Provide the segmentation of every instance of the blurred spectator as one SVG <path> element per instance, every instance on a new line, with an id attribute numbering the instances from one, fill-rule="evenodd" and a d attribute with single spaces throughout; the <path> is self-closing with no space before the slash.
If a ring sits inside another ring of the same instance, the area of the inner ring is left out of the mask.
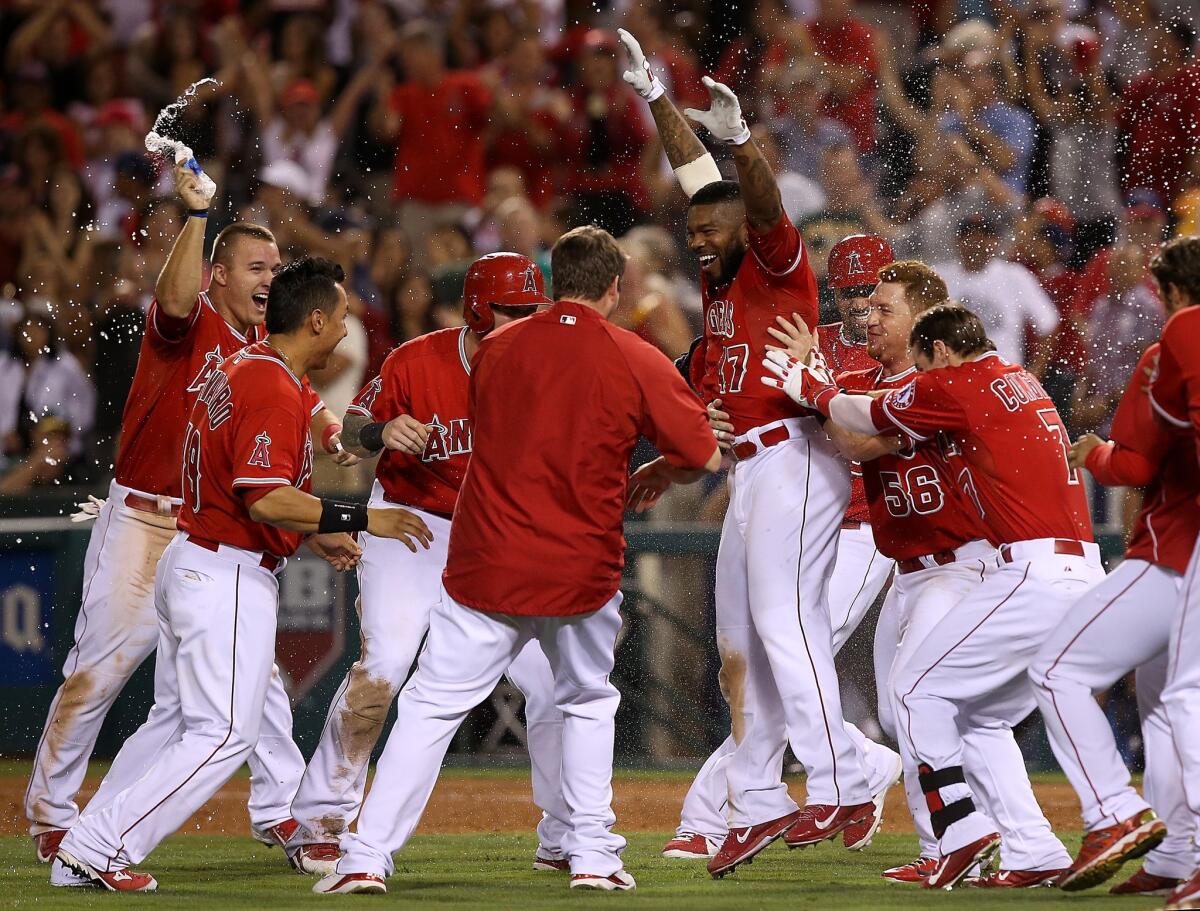
<path id="1" fill-rule="evenodd" d="M 1035 277 L 1026 267 L 1003 258 L 1001 252 L 1000 227 L 995 221 L 983 216 L 972 216 L 959 223 L 957 234 L 957 260 L 935 266 L 945 280 L 951 298 L 978 314 L 983 321 L 998 352 L 1009 361 L 1023 365 L 1039 377 L 1045 372 L 1047 354 L 1044 342 L 1057 326 L 1060 316 Z M 1026 350 L 1026 329 L 1031 329 L 1039 343 L 1035 348 Z"/>
<path id="2" fill-rule="evenodd" d="M 68 430 L 67 452 L 73 460 L 82 455 L 95 418 L 96 393 L 83 369 L 73 355 L 63 349 L 56 336 L 53 322 L 47 316 L 28 314 L 13 326 L 9 350 L 0 354 L 0 443 L 7 459 L 19 458 L 33 451 L 36 440 L 34 429 L 42 418 L 54 414 L 66 421 Z"/>
<path id="3" fill-rule="evenodd" d="M 4 471 L 0 478 L 0 494 L 10 495 L 24 493 L 38 487 L 44 487 L 70 481 L 69 467 L 70 461 L 69 447 L 71 436 L 70 424 L 58 415 L 48 415 L 40 419 L 30 432 L 31 444 L 25 456 Z"/>
<path id="4" fill-rule="evenodd" d="M 823 108 L 827 115 L 842 122 L 850 132 L 859 150 L 868 151 L 875 146 L 875 117 L 877 61 L 875 57 L 875 41 L 872 30 L 863 20 L 854 15 L 852 0 L 817 0 L 817 15 L 808 27 L 814 49 L 822 59 L 822 70 L 828 82 Z"/>
<path id="5" fill-rule="evenodd" d="M 776 178 L 785 211 L 793 222 L 799 222 L 824 209 L 827 203 L 826 194 L 818 182 L 791 170 L 787 167 L 778 143 L 773 133 L 764 126 L 756 125 L 751 132 Z"/>
<path id="6" fill-rule="evenodd" d="M 693 333 L 665 278 L 654 271 L 655 261 L 653 253 L 640 238 L 629 239 L 628 235 L 619 242 L 627 256 L 626 269 L 621 279 L 620 302 L 613 318 L 615 323 L 634 332 L 673 359 L 688 350 L 693 337 Z"/>
<path id="7" fill-rule="evenodd" d="M 796 61 L 781 71 L 779 77 L 774 81 L 773 114 L 770 124 L 773 132 L 781 137 L 787 169 L 809 179 L 817 179 L 825 154 L 831 149 L 850 145 L 852 140 L 848 131 L 843 124 L 821 112 L 821 99 L 826 90 L 826 83 L 820 74 L 816 63 L 808 61 Z"/>

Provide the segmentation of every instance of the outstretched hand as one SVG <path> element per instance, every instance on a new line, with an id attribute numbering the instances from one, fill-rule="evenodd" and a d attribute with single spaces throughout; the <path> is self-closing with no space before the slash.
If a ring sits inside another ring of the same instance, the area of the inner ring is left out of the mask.
<path id="1" fill-rule="evenodd" d="M 629 59 L 629 65 L 623 74 L 623 78 L 646 102 L 652 102 L 665 93 L 665 88 L 651 68 L 637 39 L 625 29 L 618 29 L 617 33 Z"/>
<path id="2" fill-rule="evenodd" d="M 682 111 L 686 117 L 699 125 L 704 126 L 713 137 L 733 145 L 741 145 L 750 139 L 750 131 L 743 117 L 739 101 L 735 93 L 727 86 L 706 76 L 702 80 L 710 94 L 710 108 L 706 111 L 689 108 Z"/>

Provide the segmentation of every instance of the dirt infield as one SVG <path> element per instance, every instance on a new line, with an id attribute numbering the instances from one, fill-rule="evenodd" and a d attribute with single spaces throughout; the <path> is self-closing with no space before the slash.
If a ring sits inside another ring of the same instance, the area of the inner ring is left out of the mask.
<path id="1" fill-rule="evenodd" d="M 540 817 L 532 804 L 529 777 L 518 771 L 489 774 L 447 769 L 438 784 L 418 832 L 426 834 L 478 833 L 531 830 Z M 618 772 L 614 785 L 618 829 L 629 832 L 673 830 L 677 824 L 679 808 L 690 781 L 684 776 Z M 231 782 L 181 830 L 185 833 L 243 834 L 248 832 L 247 802 L 249 779 L 239 778 Z M 1080 828 L 1078 800 L 1064 780 L 1040 779 L 1035 786 L 1041 804 L 1056 829 L 1073 830 Z M 0 821 L 0 835 L 18 835 L 26 832 L 23 808 L 24 779 L 14 776 L 0 777 L 0 805 L 5 810 Z M 912 831 L 911 819 L 903 805 L 903 791 L 897 787 L 891 792 L 885 818 L 888 832 Z M 802 801 L 803 781 L 790 781 L 793 797 Z M 99 782 L 89 778 L 81 798 L 89 797 Z"/>

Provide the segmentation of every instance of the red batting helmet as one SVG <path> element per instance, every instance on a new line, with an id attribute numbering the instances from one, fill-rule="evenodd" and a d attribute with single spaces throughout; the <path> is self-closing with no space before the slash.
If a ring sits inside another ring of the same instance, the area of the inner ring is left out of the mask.
<path id="1" fill-rule="evenodd" d="M 479 334 L 486 334 L 494 328 L 495 321 L 492 309 L 494 305 L 520 307 L 552 303 L 544 292 L 544 278 L 537 264 L 527 257 L 512 252 L 499 252 L 484 256 L 473 263 L 466 274 L 464 286 L 463 316 L 470 329 Z"/>
<path id="2" fill-rule="evenodd" d="M 893 262 L 895 258 L 888 242 L 880 236 L 859 234 L 846 237 L 833 246 L 829 255 L 828 262 L 827 283 L 831 288 L 838 289 L 878 283 L 878 274 L 881 269 Z"/>

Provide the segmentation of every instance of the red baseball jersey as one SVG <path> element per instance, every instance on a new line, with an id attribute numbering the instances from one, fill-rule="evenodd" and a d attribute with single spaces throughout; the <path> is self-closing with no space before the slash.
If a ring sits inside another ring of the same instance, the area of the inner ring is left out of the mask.
<path id="1" fill-rule="evenodd" d="M 774 326 L 777 315 L 790 319 L 793 313 L 799 313 L 812 330 L 816 322 L 819 301 L 816 280 L 798 230 L 784 214 L 780 223 L 766 235 L 749 230 L 749 248 L 732 282 L 723 287 L 710 287 L 706 276 L 701 273 L 705 343 L 693 358 L 693 385 L 705 401 L 721 398 L 724 410 L 730 414 L 737 436 L 752 428 L 806 413 L 780 390 L 764 385 L 760 380 L 765 374 L 762 365 L 766 347 L 775 340 L 765 330 Z"/>
<path id="2" fill-rule="evenodd" d="M 867 353 L 865 342 L 859 343 L 848 340 L 842 332 L 842 322 L 817 326 L 817 336 L 820 353 L 835 376 L 852 371 L 871 371 L 881 365 Z M 867 523 L 871 521 L 863 480 L 863 468 L 858 462 L 850 462 L 851 487 L 850 496 L 843 521 L 847 523 Z"/>
<path id="3" fill-rule="evenodd" d="M 469 390 L 475 446 L 454 513 L 443 580 L 448 593 L 459 603 L 481 610 L 513 615 L 564 616 L 596 611 L 614 596 L 621 581 L 625 543 L 622 527 L 630 457 L 639 435 L 645 435 L 672 465 L 692 470 L 704 466 L 717 449 L 703 406 L 662 353 L 627 330 L 615 327 L 589 306 L 561 300 L 546 310 L 499 328 L 484 339 L 473 362 Z"/>
<path id="4" fill-rule="evenodd" d="M 1173 315 L 1164 328 L 1158 365 L 1151 383 L 1150 395 L 1156 411 L 1171 424 L 1181 428 L 1190 427 L 1195 435 L 1200 437 L 1200 307 L 1188 307 Z"/>
<path id="5" fill-rule="evenodd" d="M 198 395 L 186 428 L 183 468 L 183 505 L 177 523 L 182 530 L 207 540 L 284 557 L 294 554 L 304 535 L 252 520 L 248 507 L 272 490 L 287 485 L 310 493 L 313 456 L 310 428 L 314 397 L 304 381 L 297 378 L 267 342 L 261 342 L 245 348 L 212 372 Z"/>
<path id="6" fill-rule="evenodd" d="M 908 444 L 902 453 L 883 456 L 862 465 L 862 477 L 872 530 L 878 551 L 893 559 L 905 560 L 952 550 L 970 541 L 987 537 L 973 508 L 965 502 L 953 478 L 949 461 L 954 443 L 945 433 L 940 433 L 926 442 Z M 884 376 L 882 365 L 872 369 L 848 373 L 839 377 L 839 385 L 850 393 L 903 388 L 915 379 L 916 368 L 891 376 Z"/>
<path id="7" fill-rule="evenodd" d="M 1200 507 L 1195 496 L 1200 489 L 1200 468 L 1197 464 L 1194 440 L 1188 430 L 1173 428 L 1156 417 L 1148 396 L 1148 385 L 1158 360 L 1160 345 L 1156 343 L 1146 350 L 1132 376 L 1113 418 L 1109 442 L 1095 448 L 1088 454 L 1087 467 L 1101 484 L 1144 487 L 1143 504 L 1132 529 L 1126 556 L 1162 565 L 1181 573 L 1185 572 L 1200 529 Z"/>
<path id="8" fill-rule="evenodd" d="M 919 442 L 927 442 L 943 431 L 951 444 L 948 454 L 956 484 L 975 506 L 989 541 L 995 545 L 1039 538 L 1060 538 L 1092 542 L 1093 534 L 1084 486 L 1078 472 L 1070 469 L 1067 462 L 1069 438 L 1057 410 L 1037 379 L 1017 364 L 1009 364 L 995 351 L 961 365 L 922 372 L 902 387 L 873 400 L 870 411 L 876 427 L 882 431 L 898 428 Z"/>
<path id="9" fill-rule="evenodd" d="M 197 395 L 222 361 L 246 345 L 260 340 L 266 336 L 265 327 L 255 326 L 246 337 L 229 325 L 202 291 L 187 317 L 177 318 L 163 313 L 156 301 L 152 301 L 147 317 L 137 367 L 123 413 L 120 446 L 115 467 L 115 479 L 119 484 L 152 494 L 181 497 L 180 465 L 185 429 Z"/>
<path id="10" fill-rule="evenodd" d="M 385 423 L 405 413 L 426 424 L 431 433 L 421 457 L 386 449 L 377 462 L 376 474 L 387 501 L 450 517 L 452 513 L 472 449 L 471 423 L 468 414 L 468 384 L 470 369 L 465 350 L 467 327 L 439 330 L 414 339 L 393 350 L 385 360 L 379 376 L 366 385 L 347 410 Z"/>

